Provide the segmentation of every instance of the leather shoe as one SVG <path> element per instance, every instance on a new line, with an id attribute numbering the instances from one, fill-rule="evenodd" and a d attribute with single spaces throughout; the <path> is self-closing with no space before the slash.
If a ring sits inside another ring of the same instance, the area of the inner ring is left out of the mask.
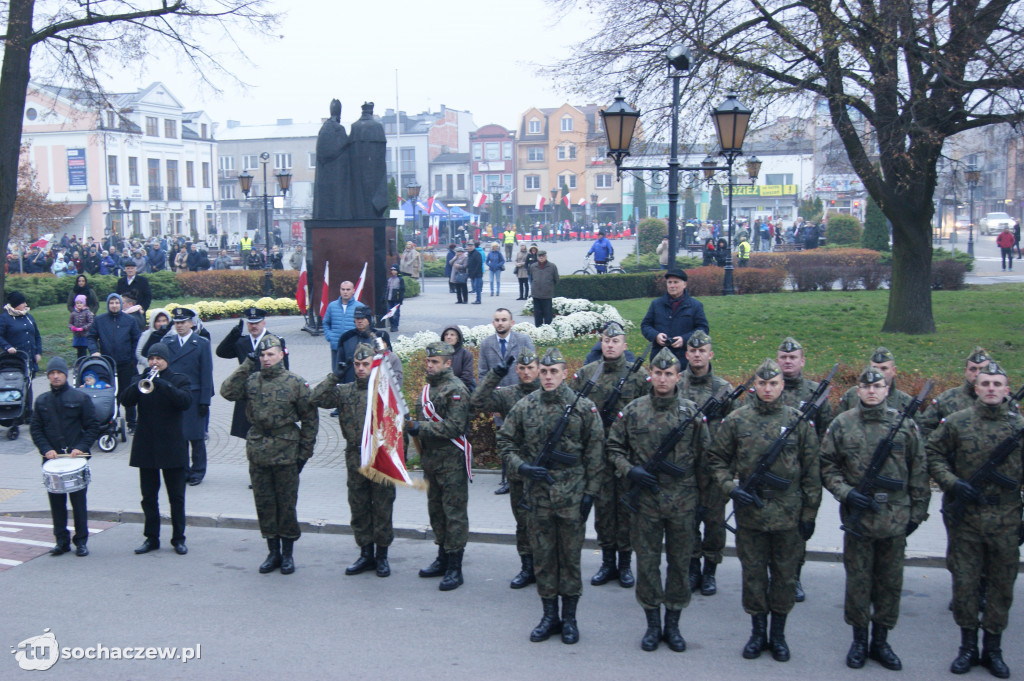
<path id="1" fill-rule="evenodd" d="M 159 542 L 157 541 L 147 539 L 143 544 L 136 548 L 134 552 L 139 555 L 143 554 L 159 549 Z"/>
<path id="2" fill-rule="evenodd" d="M 176 554 L 181 555 L 185 555 L 188 553 L 188 549 L 185 543 L 183 541 L 181 542 L 173 543 L 173 547 Z"/>
<path id="3" fill-rule="evenodd" d="M 62 544 L 58 543 L 48 552 L 54 556 L 58 556 L 71 551 L 70 544 Z"/>
<path id="4" fill-rule="evenodd" d="M 75 553 L 77 557 L 85 557 L 89 555 L 89 550 L 85 544 L 80 544 L 82 545 L 77 546 Z"/>
<path id="5" fill-rule="evenodd" d="M 196 477 L 192 477 L 188 480 L 188 484 L 191 486 L 196 486 L 200 484 L 201 484 L 203 478 L 198 476 Z"/>

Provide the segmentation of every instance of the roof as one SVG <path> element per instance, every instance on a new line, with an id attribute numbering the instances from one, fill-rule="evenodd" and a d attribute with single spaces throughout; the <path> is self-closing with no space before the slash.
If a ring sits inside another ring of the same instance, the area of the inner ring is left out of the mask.
<path id="1" fill-rule="evenodd" d="M 241 125 L 234 127 L 228 127 L 224 125 L 218 125 L 215 136 L 218 141 L 235 141 L 259 139 L 300 138 L 317 137 L 323 122 L 306 122 L 304 123 L 293 123 L 285 125 L 270 124 L 256 125 Z"/>
<path id="2" fill-rule="evenodd" d="M 430 164 L 442 164 L 446 163 L 455 164 L 469 163 L 470 157 L 470 153 L 442 153 L 432 160 Z"/>

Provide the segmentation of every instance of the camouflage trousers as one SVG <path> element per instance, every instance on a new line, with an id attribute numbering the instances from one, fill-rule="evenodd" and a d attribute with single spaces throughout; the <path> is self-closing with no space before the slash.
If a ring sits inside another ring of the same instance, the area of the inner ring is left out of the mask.
<path id="1" fill-rule="evenodd" d="M 361 547 L 371 544 L 382 546 L 390 546 L 394 538 L 392 518 L 393 506 L 396 495 L 395 486 L 372 481 L 358 471 L 358 466 L 354 467 L 349 463 L 347 470 L 347 487 L 351 518 L 350 522 L 357 545 Z"/>
<path id="2" fill-rule="evenodd" d="M 789 614 L 795 604 L 795 580 L 803 543 L 796 528 L 765 532 L 738 527 L 736 537 L 736 549 L 742 568 L 742 599 L 744 610 L 751 615 L 769 613 Z"/>
<path id="3" fill-rule="evenodd" d="M 532 510 L 528 512 L 528 529 L 534 557 L 534 566 L 538 592 L 541 598 L 554 598 L 559 595 L 566 596 L 578 596 L 582 593 L 581 556 L 585 527 L 580 516 L 578 503 L 558 509 L 541 507 L 534 501 Z"/>
<path id="4" fill-rule="evenodd" d="M 890 629 L 894 628 L 898 619 L 902 586 L 906 535 L 884 538 L 858 537 L 845 532 L 843 559 L 846 575 L 845 600 L 845 622 L 853 627 L 866 627 L 873 622 Z"/>
<path id="5" fill-rule="evenodd" d="M 250 462 L 249 469 L 256 509 L 261 533 L 264 538 L 277 538 L 298 539 L 301 533 L 299 527 L 296 510 L 299 482 L 299 473 L 296 463 L 277 465 L 258 465 Z"/>
<path id="6" fill-rule="evenodd" d="M 433 453 L 424 455 L 421 460 L 424 472 L 424 478 L 428 485 L 427 495 L 429 520 L 435 537 L 435 543 L 442 547 L 445 552 L 455 552 L 464 549 L 468 540 L 468 477 L 462 452 L 455 455 L 445 452 L 440 454 Z"/>
<path id="7" fill-rule="evenodd" d="M 632 525 L 631 542 L 636 554 L 637 565 L 636 580 L 636 600 L 646 610 L 659 608 L 663 604 L 669 610 L 681 610 L 689 605 L 691 598 L 688 580 L 688 566 L 694 541 L 695 518 L 693 512 L 675 513 L 664 513 L 654 504 L 640 502 L 637 513 L 632 513 Z M 663 544 L 666 556 L 667 574 L 663 588 L 660 563 Z"/>
<path id="8" fill-rule="evenodd" d="M 524 495 L 524 482 L 521 480 L 508 478 L 510 492 L 509 497 L 512 510 L 516 523 L 516 541 L 517 551 L 520 556 L 527 555 L 532 555 L 533 551 L 530 542 L 528 527 L 528 518 L 529 512 L 521 506 Z"/>
<path id="9" fill-rule="evenodd" d="M 611 474 L 606 474 L 600 490 L 594 501 L 595 528 L 599 545 L 604 549 L 613 549 L 619 551 L 630 551 L 630 510 L 619 500 L 629 492 L 629 487 L 626 480 Z"/>
<path id="10" fill-rule="evenodd" d="M 726 504 L 722 503 L 708 507 L 705 517 L 702 523 L 695 524 L 696 529 L 694 536 L 692 554 L 693 558 L 703 557 L 707 563 L 720 564 L 723 558 L 723 550 L 726 544 L 725 513 Z M 701 524 L 704 526 L 703 541 L 701 535 L 700 528 Z"/>
<path id="11" fill-rule="evenodd" d="M 1020 550 L 1017 544 L 1017 533 L 1012 530 L 983 534 L 961 524 L 956 526 L 948 526 L 947 568 L 953 576 L 953 612 L 955 621 L 960 628 L 978 628 L 978 593 L 980 581 L 984 574 L 987 581 L 987 603 L 980 626 L 987 632 L 1000 634 L 1005 630 L 1012 601 L 1014 584 L 1017 576 Z"/>

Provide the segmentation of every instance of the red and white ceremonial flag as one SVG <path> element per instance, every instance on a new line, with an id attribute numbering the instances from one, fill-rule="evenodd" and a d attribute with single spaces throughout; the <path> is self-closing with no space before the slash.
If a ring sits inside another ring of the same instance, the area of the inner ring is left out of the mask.
<path id="1" fill-rule="evenodd" d="M 602 205 L 604 202 L 606 197 L 599 197 L 599 198 L 596 205 Z"/>
<path id="2" fill-rule="evenodd" d="M 52 233 L 47 233 L 39 239 L 28 246 L 31 248 L 36 248 L 45 249 L 49 243 L 53 240 L 54 234 Z"/>
<path id="3" fill-rule="evenodd" d="M 487 198 L 485 193 L 481 192 L 474 197 L 474 201 L 473 203 L 474 207 L 479 208 L 483 207 L 486 203 Z"/>
<path id="4" fill-rule="evenodd" d="M 439 216 L 431 216 L 428 228 L 428 239 L 427 246 L 436 246 L 439 242 Z"/>
<path id="5" fill-rule="evenodd" d="M 320 303 L 319 308 L 319 315 L 321 318 L 325 316 L 328 304 L 330 300 L 329 279 L 329 261 L 324 263 L 325 264 Z"/>
<path id="6" fill-rule="evenodd" d="M 515 189 L 513 189 L 504 194 L 501 199 L 501 203 L 511 203 Z"/>
<path id="7" fill-rule="evenodd" d="M 400 303 L 388 310 L 388 312 L 379 320 L 382 322 L 392 317 L 396 314 L 402 304 Z"/>
<path id="8" fill-rule="evenodd" d="M 428 199 L 427 205 L 427 209 L 426 211 L 428 215 L 433 215 L 433 210 L 434 204 L 437 198 L 438 194 L 436 194 Z"/>
<path id="9" fill-rule="evenodd" d="M 546 200 L 544 196 L 538 193 L 537 198 L 535 204 L 535 210 L 539 211 L 543 210 Z"/>
<path id="10" fill-rule="evenodd" d="M 303 257 L 298 282 L 296 293 L 296 301 L 301 314 L 305 315 L 309 306 L 310 300 L 310 293 L 308 285 L 307 265 L 305 257 Z"/>
<path id="11" fill-rule="evenodd" d="M 568 210 L 571 206 L 571 202 L 570 193 L 566 193 L 563 198 L 562 201 Z"/>
<path id="12" fill-rule="evenodd" d="M 582 199 L 581 197 L 577 203 L 578 206 L 586 206 L 588 202 L 585 196 Z"/>
<path id="13" fill-rule="evenodd" d="M 367 267 L 368 263 L 364 262 L 364 265 L 355 286 L 353 297 L 354 300 L 362 302 L 360 300 L 364 285 L 367 272 Z"/>
<path id="14" fill-rule="evenodd" d="M 374 356 L 368 382 L 367 405 L 362 436 L 360 473 L 369 479 L 382 484 L 403 485 L 420 489 L 426 489 L 426 483 L 422 480 L 413 480 L 406 469 L 403 436 L 404 417 L 409 412 L 398 388 L 389 363 L 386 359 L 389 352 L 385 351 Z"/>

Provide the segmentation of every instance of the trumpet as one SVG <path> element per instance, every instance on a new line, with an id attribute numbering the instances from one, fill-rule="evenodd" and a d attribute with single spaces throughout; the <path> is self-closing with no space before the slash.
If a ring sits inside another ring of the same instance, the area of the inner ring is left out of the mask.
<path id="1" fill-rule="evenodd" d="M 156 367 L 152 367 L 146 377 L 140 380 L 138 384 L 138 388 L 144 395 L 153 392 L 154 388 L 153 380 L 158 376 L 160 370 Z"/>

